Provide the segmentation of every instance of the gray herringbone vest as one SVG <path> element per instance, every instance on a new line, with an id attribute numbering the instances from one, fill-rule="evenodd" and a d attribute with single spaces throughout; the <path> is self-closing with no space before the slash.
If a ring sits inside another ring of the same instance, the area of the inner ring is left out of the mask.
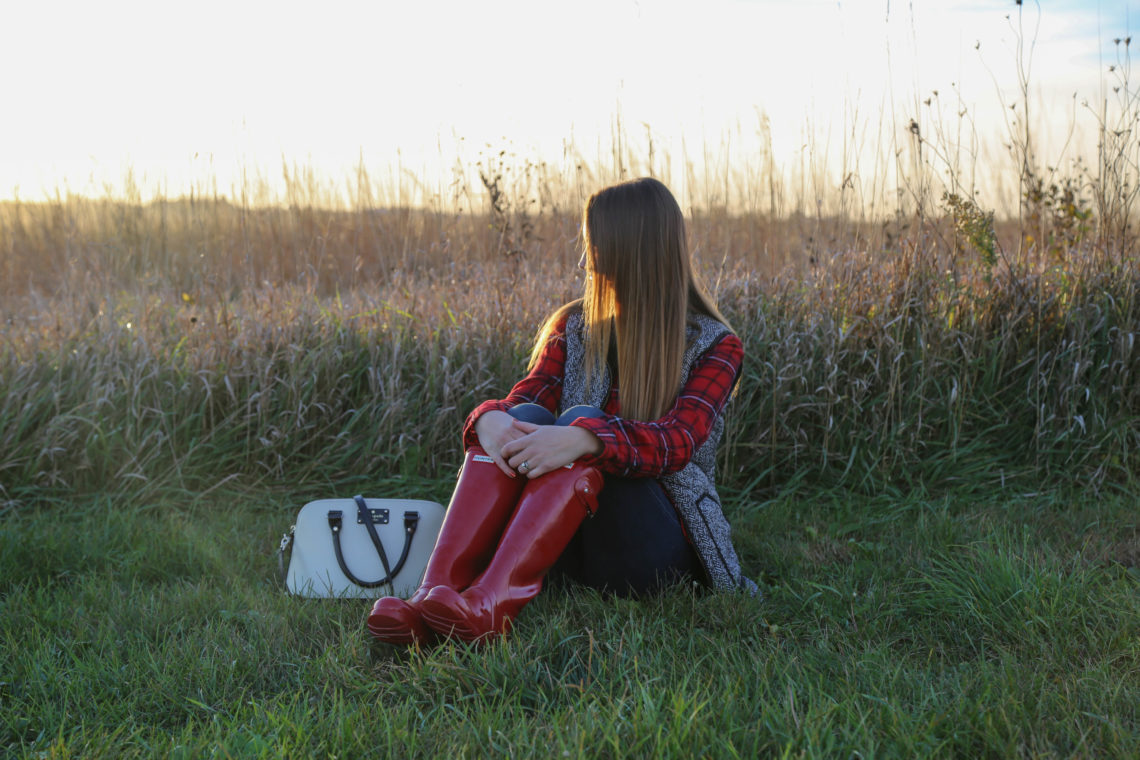
<path id="1" fill-rule="evenodd" d="M 730 527 L 724 515 L 715 486 L 715 456 L 724 428 L 723 416 L 718 415 L 708 438 L 695 452 L 690 462 L 680 471 L 661 477 L 659 481 L 676 506 L 712 586 L 718 589 L 741 589 L 754 596 L 758 591 L 756 584 L 742 574 L 739 561 L 731 541 Z M 575 312 L 566 321 L 566 357 L 560 413 L 579 403 L 601 408 L 607 399 L 612 381 L 607 367 L 600 367 L 587 395 L 584 368 L 584 317 Z M 691 315 L 688 326 L 688 343 L 683 359 L 681 386 L 686 382 L 694 362 L 729 331 L 727 327 L 715 319 L 701 315 Z"/>

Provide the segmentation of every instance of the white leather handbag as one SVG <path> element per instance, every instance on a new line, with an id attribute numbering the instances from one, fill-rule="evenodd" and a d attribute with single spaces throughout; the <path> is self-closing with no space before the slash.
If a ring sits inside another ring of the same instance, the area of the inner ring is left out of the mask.
<path id="1" fill-rule="evenodd" d="M 387 595 L 407 598 L 418 588 L 441 527 L 445 510 L 440 504 L 431 501 L 400 499 L 366 499 L 359 495 L 349 499 L 326 499 L 309 502 L 300 510 L 295 523 L 283 537 L 279 549 L 279 562 L 288 592 L 305 597 L 374 598 Z M 288 568 L 285 572 L 284 555 L 290 550 Z"/>

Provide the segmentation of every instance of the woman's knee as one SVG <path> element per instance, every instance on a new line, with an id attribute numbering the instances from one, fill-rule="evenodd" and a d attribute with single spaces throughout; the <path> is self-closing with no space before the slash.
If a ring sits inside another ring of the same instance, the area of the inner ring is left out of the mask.
<path id="1" fill-rule="evenodd" d="M 577 405 L 568 409 L 562 413 L 554 424 L 561 426 L 568 426 L 577 419 L 582 418 L 599 418 L 605 416 L 604 412 L 598 408 L 587 405 Z"/>
<path id="2" fill-rule="evenodd" d="M 548 410 L 540 405 L 532 403 L 523 403 L 506 411 L 514 418 L 531 424 L 568 426 L 575 420 L 581 418 L 598 418 L 606 415 L 598 408 L 586 405 L 578 405 L 566 410 L 557 418 Z"/>
<path id="3" fill-rule="evenodd" d="M 550 425 L 555 423 L 555 417 L 550 411 L 540 405 L 532 403 L 522 403 L 508 410 L 506 412 L 516 419 L 533 424 L 540 425 Z"/>

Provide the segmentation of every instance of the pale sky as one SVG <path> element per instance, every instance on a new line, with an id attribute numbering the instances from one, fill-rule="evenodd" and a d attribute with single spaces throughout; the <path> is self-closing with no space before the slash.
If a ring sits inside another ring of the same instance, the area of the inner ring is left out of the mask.
<path id="1" fill-rule="evenodd" d="M 439 174 L 439 165 L 472 160 L 487 146 L 558 161 L 568 139 L 587 157 L 604 153 L 616 118 L 636 137 L 650 130 L 658 147 L 692 159 L 730 133 L 746 154 L 763 115 L 768 116 L 777 161 L 794 163 L 806 142 L 843 132 L 844 118 L 901 129 L 935 89 L 946 109 L 967 107 L 983 137 L 1001 134 L 1001 98 L 1016 100 L 1014 57 L 1017 8 L 1013 0 L 861 0 L 706 0 L 700 3 L 639 0 L 432 2 L 131 2 L 40 2 L 0 0 L 0 66 L 5 73 L 0 122 L 0 196 L 37 200 L 58 190 L 98 195 L 120 187 L 128 166 L 133 167 L 145 194 L 157 191 L 173 197 L 212 176 L 224 194 L 246 167 L 276 182 L 283 159 L 342 179 L 359 160 L 375 175 L 398 163 L 418 174 Z M 1074 97 L 1096 103 L 1116 52 L 1111 38 L 1128 36 L 1140 0 L 1061 0 L 1037 5 L 1026 0 L 1022 24 L 1027 39 L 1036 36 L 1031 80 L 1045 112 L 1066 115 Z"/>

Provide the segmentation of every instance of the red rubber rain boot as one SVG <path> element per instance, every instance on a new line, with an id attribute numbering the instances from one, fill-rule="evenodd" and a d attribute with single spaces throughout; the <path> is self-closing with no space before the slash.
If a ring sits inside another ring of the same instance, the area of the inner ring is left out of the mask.
<path id="1" fill-rule="evenodd" d="M 524 477 L 511 478 L 504 474 L 482 448 L 476 446 L 468 450 L 434 548 L 427 564 L 421 585 L 407 601 L 391 596 L 377 599 L 367 621 L 368 630 L 378 640 L 392 644 L 431 643 L 436 634 L 424 624 L 419 611 L 420 603 L 434 587 L 442 586 L 463 590 L 485 568 L 492 556 L 526 481 Z"/>
<path id="2" fill-rule="evenodd" d="M 432 590 L 420 605 L 424 622 L 439 634 L 471 641 L 506 633 L 516 615 L 542 588 L 544 576 L 563 552 L 584 519 L 596 510 L 598 494 L 603 484 L 603 476 L 597 469 L 576 464 L 569 468 L 561 468 L 529 481 L 524 488 L 517 507 L 487 569 L 464 591 L 441 585 Z"/>

